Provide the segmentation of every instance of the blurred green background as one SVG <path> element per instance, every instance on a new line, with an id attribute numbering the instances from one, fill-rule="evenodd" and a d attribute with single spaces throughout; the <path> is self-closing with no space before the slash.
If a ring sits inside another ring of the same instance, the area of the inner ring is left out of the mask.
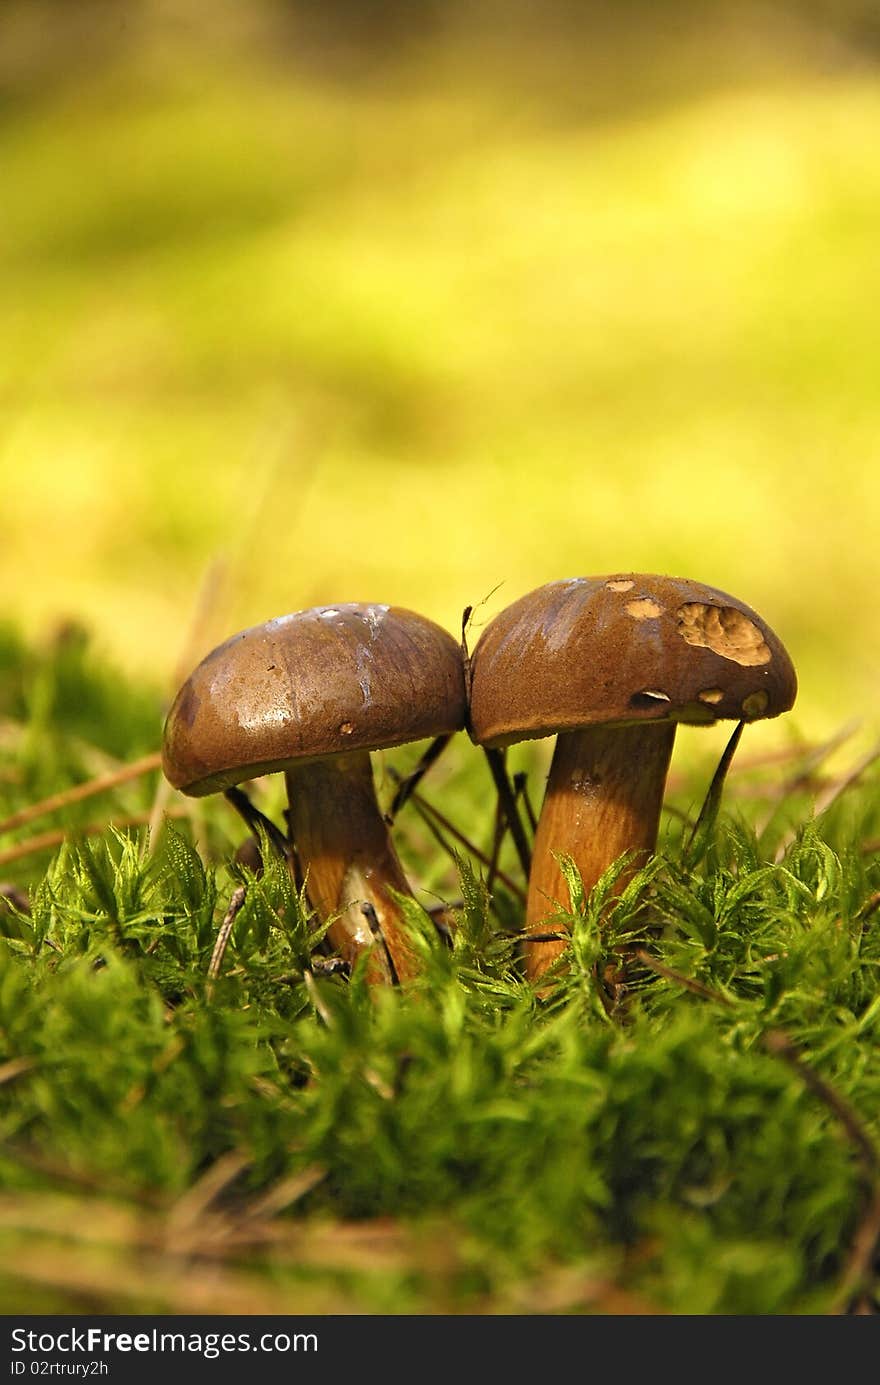
<path id="1" fill-rule="evenodd" d="M 424 0 L 420 3 L 33 0 L 0 4 L 0 569 L 5 613 L 40 640 L 69 618 L 86 623 L 109 656 L 166 687 L 232 630 L 320 601 L 377 600 L 412 606 L 457 631 L 465 605 L 478 607 L 474 627 L 531 587 L 555 578 L 632 569 L 689 575 L 736 594 L 763 614 L 792 650 L 802 685 L 790 729 L 813 738 L 859 716 L 876 736 L 880 649 L 880 349 L 880 19 L 875 4 L 846 0 L 750 5 Z M 793 731 L 755 726 L 754 740 Z"/>

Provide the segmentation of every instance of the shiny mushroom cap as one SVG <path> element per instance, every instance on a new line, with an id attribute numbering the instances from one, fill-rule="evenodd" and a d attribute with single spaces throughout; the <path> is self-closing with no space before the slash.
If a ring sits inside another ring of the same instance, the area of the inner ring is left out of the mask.
<path id="1" fill-rule="evenodd" d="M 466 697 L 459 645 L 438 625 L 411 611 L 386 605 L 351 603 L 313 608 L 276 618 L 235 635 L 206 656 L 179 690 L 166 720 L 163 744 L 163 770 L 171 784 L 189 795 L 200 796 L 306 760 L 350 752 L 375 750 L 452 732 L 465 725 Z"/>
<path id="2" fill-rule="evenodd" d="M 552 582 L 520 598 L 502 612 L 484 629 L 471 658 L 470 731 L 474 742 L 492 747 L 594 725 L 655 721 L 709 723 L 719 719 L 753 720 L 776 716 L 792 707 L 798 686 L 792 662 L 778 637 L 752 609 L 722 591 L 685 579 L 629 573 Z"/>

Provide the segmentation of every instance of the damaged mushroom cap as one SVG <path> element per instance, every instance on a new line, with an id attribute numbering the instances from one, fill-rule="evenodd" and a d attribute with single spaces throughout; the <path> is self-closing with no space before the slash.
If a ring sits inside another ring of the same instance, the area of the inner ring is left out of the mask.
<path id="1" fill-rule="evenodd" d="M 754 720 L 776 716 L 792 707 L 798 686 L 792 662 L 778 637 L 750 607 L 722 591 L 686 579 L 632 573 L 552 582 L 524 596 L 500 613 L 485 629 L 471 657 L 470 724 L 472 740 L 491 748 L 591 725 L 659 721 L 710 723 L 719 719 Z"/>
<path id="2" fill-rule="evenodd" d="M 171 784 L 189 795 L 201 796 L 310 759 L 386 748 L 455 731 L 465 724 L 466 699 L 459 646 L 451 635 L 433 622 L 409 610 L 386 605 L 349 603 L 317 607 L 273 619 L 237 634 L 207 655 L 182 686 L 167 716 L 163 747 L 163 770 Z"/>

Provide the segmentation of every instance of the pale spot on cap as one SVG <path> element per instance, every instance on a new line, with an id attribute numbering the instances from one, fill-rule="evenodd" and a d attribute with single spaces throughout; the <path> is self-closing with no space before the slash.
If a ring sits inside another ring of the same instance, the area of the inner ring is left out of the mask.
<path id="1" fill-rule="evenodd" d="M 754 666 L 770 663 L 771 652 L 758 626 L 747 616 L 735 608 L 698 602 L 688 602 L 678 609 L 678 632 L 689 645 L 707 648 L 725 658 L 744 666 Z"/>
<path id="2" fill-rule="evenodd" d="M 663 612 L 660 604 L 651 598 L 637 598 L 627 603 L 625 608 L 630 616 L 637 620 L 644 620 L 658 617 Z"/>
<path id="3" fill-rule="evenodd" d="M 673 710 L 670 714 L 673 720 L 693 725 L 703 725 L 715 723 L 716 717 L 708 706 L 698 701 L 688 701 Z"/>
<path id="4" fill-rule="evenodd" d="M 604 583 L 607 589 L 617 592 L 625 592 L 631 590 L 634 585 L 634 581 L 627 579 L 613 579 Z"/>
<path id="5" fill-rule="evenodd" d="M 759 690 L 750 694 L 742 701 L 741 708 L 746 717 L 754 717 L 761 716 L 768 706 L 769 700 L 768 694 L 766 690 Z"/>

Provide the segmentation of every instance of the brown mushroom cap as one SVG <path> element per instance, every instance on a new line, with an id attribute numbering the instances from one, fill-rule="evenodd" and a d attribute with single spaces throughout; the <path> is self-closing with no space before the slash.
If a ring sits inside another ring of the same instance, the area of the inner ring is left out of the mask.
<path id="1" fill-rule="evenodd" d="M 713 722 L 718 719 L 754 720 L 776 716 L 792 707 L 798 689 L 793 664 L 779 639 L 759 616 L 739 600 L 713 588 L 681 578 L 630 573 L 551 582 L 506 607 L 485 629 L 471 657 L 470 722 L 472 740 L 491 747 L 599 724 L 650 721 Z"/>
<path id="2" fill-rule="evenodd" d="M 172 786 L 198 797 L 308 759 L 384 748 L 456 731 L 465 724 L 466 700 L 459 644 L 444 629 L 414 612 L 384 605 L 351 603 L 319 607 L 276 618 L 237 634 L 207 655 L 180 689 L 166 719 L 162 767 Z"/>

